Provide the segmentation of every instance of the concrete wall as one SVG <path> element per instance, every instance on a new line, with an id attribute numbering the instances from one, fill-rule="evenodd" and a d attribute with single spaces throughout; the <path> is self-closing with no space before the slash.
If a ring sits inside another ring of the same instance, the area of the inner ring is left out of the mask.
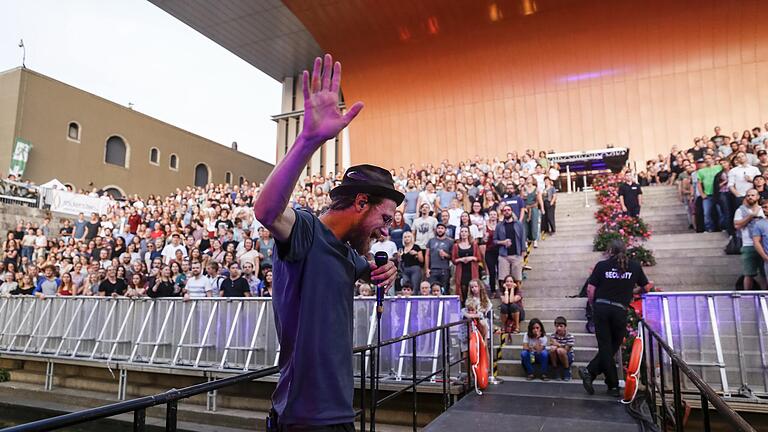
<path id="1" fill-rule="evenodd" d="M 566 151 L 602 148 L 608 143 L 631 148 L 633 159 L 646 159 L 668 151 L 672 145 L 690 146 L 694 135 L 712 134 L 715 124 L 727 132 L 762 126 L 768 116 L 768 28 L 760 18 L 768 15 L 768 2 L 749 0 L 717 1 L 601 0 L 531 0 L 482 2 L 455 0 L 364 2 L 319 2 L 311 0 L 284 0 L 315 38 L 321 47 L 343 63 L 343 91 L 348 105 L 360 99 L 367 105 L 350 127 L 352 163 L 369 162 L 391 167 L 415 163 L 465 159 L 476 155 L 505 157 L 507 151 L 529 148 Z"/>
<path id="2" fill-rule="evenodd" d="M 4 74 L 0 74 L 0 173 L 6 175 L 10 166 L 11 157 L 15 140 L 15 132 L 19 100 L 20 73 L 8 73 Z"/>
<path id="3" fill-rule="evenodd" d="M 18 136 L 33 144 L 24 176 L 39 184 L 55 177 L 78 188 L 88 188 L 91 183 L 98 188 L 114 186 L 129 194 L 167 193 L 194 183 L 195 165 L 205 163 L 210 170 L 209 182 L 223 183 L 227 170 L 233 173 L 233 182 L 243 175 L 247 180 L 263 181 L 271 170 L 272 165 L 168 124 L 32 71 L 16 69 L 1 75 L 5 81 L 21 80 L 22 96 L 19 106 Z M 104 163 L 106 140 L 114 134 L 123 138 L 128 147 L 127 168 Z M 3 85 L 0 89 L 0 104 L 11 105 L 13 85 Z M 81 129 L 79 142 L 67 138 L 68 124 L 73 121 L 77 122 Z M 11 110 L 0 105 L 0 127 L 8 122 L 7 118 Z M 159 164 L 150 164 L 150 149 L 154 147 L 159 149 Z M 169 159 L 172 154 L 178 155 L 178 170 L 169 169 Z M 4 146 L 7 141 L 1 128 L 0 136 Z"/>
<path id="4" fill-rule="evenodd" d="M 73 221 L 77 218 L 69 215 L 58 213 L 54 213 L 47 210 L 32 208 L 11 204 L 0 203 L 0 235 L 5 240 L 8 231 L 15 230 L 17 224 L 30 222 L 35 226 L 41 225 L 46 217 L 51 218 L 50 225 L 52 236 L 58 237 L 59 230 L 62 225 L 61 221 L 65 218 Z"/>

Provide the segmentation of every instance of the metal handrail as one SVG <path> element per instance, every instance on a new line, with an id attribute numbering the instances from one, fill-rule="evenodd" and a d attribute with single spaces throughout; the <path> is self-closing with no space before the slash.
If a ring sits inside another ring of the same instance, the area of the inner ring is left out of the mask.
<path id="1" fill-rule="evenodd" d="M 711 428 L 710 424 L 709 407 L 710 403 L 730 426 L 737 432 L 757 432 L 752 426 L 732 408 L 728 404 L 725 400 L 694 371 L 680 356 L 646 321 L 641 319 L 640 324 L 642 328 L 646 353 L 650 361 L 644 361 L 647 375 L 651 378 L 647 381 L 651 389 L 652 403 L 651 409 L 657 419 L 662 421 L 663 426 L 666 422 L 666 410 L 663 354 L 667 355 L 671 361 L 673 389 L 674 421 L 676 432 L 684 432 L 681 381 L 680 371 L 695 385 L 699 392 L 704 423 L 704 431 L 709 432 Z M 653 345 L 654 341 L 658 344 L 658 359 L 660 363 L 660 389 L 656 390 L 656 376 Z M 662 407 L 660 413 L 656 414 L 656 397 L 657 391 L 661 397 Z"/>
<path id="2" fill-rule="evenodd" d="M 262 378 L 279 373 L 279 366 L 271 367 L 194 385 L 180 389 L 171 389 L 162 393 L 75 412 L 11 427 L 0 430 L 4 432 L 16 432 L 49 431 L 131 412 L 134 412 L 133 431 L 144 431 L 146 424 L 146 409 L 157 405 L 166 404 L 166 431 L 175 431 L 177 424 L 177 412 L 179 400 L 210 392 L 240 383 Z M 416 386 L 430 378 L 439 374 L 443 374 L 443 391 L 444 409 L 448 408 L 447 380 L 450 367 L 464 360 L 450 362 L 450 351 L 447 345 L 448 329 L 461 325 L 469 325 L 469 320 L 464 319 L 455 322 L 438 326 L 411 334 L 386 340 L 378 344 L 369 344 L 353 348 L 353 354 L 363 354 L 368 351 L 373 351 L 371 358 L 375 357 L 375 351 L 385 346 L 408 340 L 413 340 L 412 365 L 416 363 L 416 338 L 436 332 L 441 332 L 443 339 L 443 369 L 417 381 L 415 366 L 412 370 L 412 384 L 405 388 L 380 400 L 372 400 L 369 409 L 371 413 L 371 431 L 375 431 L 375 411 L 378 406 L 413 388 L 413 430 L 416 431 Z M 366 421 L 365 390 L 365 355 L 361 355 L 360 393 L 361 409 L 355 412 L 360 418 L 361 430 L 365 430 Z M 374 374 L 372 366 L 370 379 L 377 389 L 380 377 Z"/>
<path id="3" fill-rule="evenodd" d="M 198 384 L 180 389 L 171 389 L 159 394 L 139 398 L 66 414 L 3 429 L 2 432 L 41 431 L 53 430 L 119 415 L 134 411 L 134 430 L 144 430 L 146 409 L 157 405 L 168 404 L 168 412 L 166 426 L 167 431 L 171 422 L 175 431 L 176 417 L 176 404 L 178 400 L 187 398 L 219 389 L 243 382 L 246 382 L 272 375 L 279 372 L 278 366 L 271 367 L 230 377 Z"/>

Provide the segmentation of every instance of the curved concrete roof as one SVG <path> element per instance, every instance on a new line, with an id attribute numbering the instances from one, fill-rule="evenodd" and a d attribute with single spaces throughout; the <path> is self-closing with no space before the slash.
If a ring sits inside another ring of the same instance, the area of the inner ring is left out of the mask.
<path id="1" fill-rule="evenodd" d="M 314 38 L 294 14 L 279 0 L 222 0 L 218 1 L 198 0 L 149 0 L 149 1 L 275 79 L 281 81 L 287 76 L 292 76 L 297 72 L 308 67 L 314 57 L 321 55 L 322 51 Z"/>

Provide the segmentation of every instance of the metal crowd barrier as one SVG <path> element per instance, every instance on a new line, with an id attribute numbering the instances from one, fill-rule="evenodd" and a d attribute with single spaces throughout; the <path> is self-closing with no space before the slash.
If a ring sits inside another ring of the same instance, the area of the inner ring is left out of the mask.
<path id="1" fill-rule="evenodd" d="M 38 187 L 25 183 L 13 181 L 6 179 L 0 179 L 0 203 L 6 204 L 19 205 L 29 207 L 37 208 L 39 204 Z"/>
<path id="2" fill-rule="evenodd" d="M 646 323 L 655 331 L 663 336 L 665 342 L 708 384 L 722 393 L 725 398 L 735 398 L 741 402 L 765 402 L 768 395 L 768 360 L 766 350 L 768 346 L 768 293 L 756 291 L 649 293 L 643 298 L 643 312 Z M 689 380 L 683 379 L 682 386 L 684 391 L 698 391 Z M 667 373 L 665 385 L 671 385 L 671 374 Z"/>
<path id="3" fill-rule="evenodd" d="M 247 371 L 277 365 L 280 347 L 277 340 L 271 298 L 234 298 L 170 299 L 86 297 L 47 297 L 18 296 L 0 299 L 0 355 L 38 356 L 53 359 L 76 359 L 112 363 L 125 363 L 173 368 L 195 368 L 219 371 Z M 386 298 L 382 323 L 382 340 L 395 338 L 462 319 L 457 296 L 426 297 L 414 296 L 407 298 Z M 356 298 L 354 302 L 354 347 L 375 343 L 376 325 L 376 298 Z M 384 379 L 401 380 L 403 376 L 411 376 L 412 368 L 407 359 L 412 352 L 411 344 L 404 342 L 390 345 L 382 350 L 380 369 Z M 441 344 L 438 334 L 431 338 L 420 338 L 416 346 L 417 374 L 422 377 L 437 371 Z M 459 348 L 457 331 L 453 331 L 449 340 L 452 354 L 457 355 Z M 355 374 L 359 374 L 360 362 L 356 361 Z"/>

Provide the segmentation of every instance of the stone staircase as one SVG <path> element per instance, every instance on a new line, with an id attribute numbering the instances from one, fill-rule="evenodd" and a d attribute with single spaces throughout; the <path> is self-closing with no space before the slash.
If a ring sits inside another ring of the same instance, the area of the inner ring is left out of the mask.
<path id="1" fill-rule="evenodd" d="M 584 193 L 559 194 L 557 208 L 557 234 L 539 242 L 539 247 L 533 250 L 528 263 L 533 269 L 527 272 L 524 284 L 524 301 L 527 319 L 540 318 L 549 334 L 554 330 L 554 317 L 563 316 L 569 321 L 568 329 L 576 337 L 575 362 L 572 373 L 577 377 L 577 368 L 585 365 L 595 355 L 597 348 L 595 337 L 585 331 L 585 298 L 568 298 L 578 294 L 589 275 L 593 265 L 603 258 L 602 252 L 592 252 L 592 242 L 598 226 L 593 218 L 598 206 L 591 192 L 588 197 L 589 208 L 585 207 Z M 653 251 L 658 265 L 644 268 L 648 278 L 664 291 L 695 291 L 732 289 L 741 269 L 739 256 L 726 256 L 723 251 L 728 237 L 722 233 L 695 233 L 689 229 L 685 208 L 679 202 L 675 187 L 659 186 L 644 188 L 644 204 L 641 215 L 651 227 L 653 234 L 645 246 Z M 498 374 L 502 379 L 517 380 L 525 375 L 519 362 L 522 346 L 522 334 L 512 336 L 502 349 L 502 357 L 498 364 Z M 527 321 L 520 327 L 527 328 Z M 498 334 L 495 343 L 499 346 Z"/>
<path id="2" fill-rule="evenodd" d="M 62 218 L 67 218 L 73 221 L 77 218 L 61 213 L 53 213 L 47 210 L 27 207 L 14 204 L 0 203 L 0 231 L 4 240 L 8 231 L 15 230 L 17 223 L 22 223 L 31 222 L 36 226 L 42 224 L 45 217 L 51 217 L 50 229 L 57 236 L 62 225 L 60 222 Z"/>

